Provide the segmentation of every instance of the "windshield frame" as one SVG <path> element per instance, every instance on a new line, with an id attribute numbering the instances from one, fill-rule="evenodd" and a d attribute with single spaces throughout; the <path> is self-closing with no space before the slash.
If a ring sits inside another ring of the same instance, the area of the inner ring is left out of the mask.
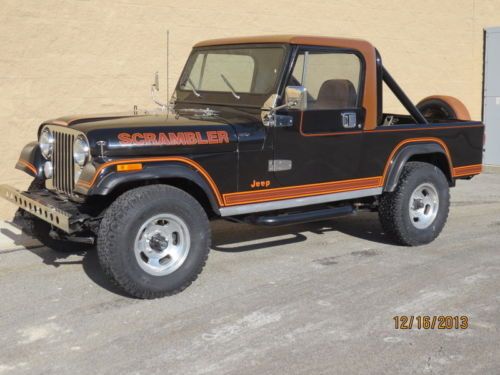
<path id="1" fill-rule="evenodd" d="M 286 68 L 288 64 L 290 54 L 292 49 L 291 45 L 282 43 L 262 43 L 258 44 L 242 44 L 228 45 L 197 47 L 192 50 L 183 69 L 175 89 L 176 103 L 189 104 L 211 105 L 232 106 L 244 107 L 261 108 L 265 101 L 273 94 L 277 93 L 280 87 L 287 70 Z M 235 49 L 250 49 L 253 48 L 283 48 L 283 56 L 275 84 L 268 93 L 237 93 L 240 98 L 239 100 L 229 91 L 207 91 L 196 89 L 201 96 L 196 96 L 194 92 L 188 88 L 180 88 L 181 82 L 186 76 L 195 60 L 190 61 L 192 56 L 201 51 L 205 51 Z"/>

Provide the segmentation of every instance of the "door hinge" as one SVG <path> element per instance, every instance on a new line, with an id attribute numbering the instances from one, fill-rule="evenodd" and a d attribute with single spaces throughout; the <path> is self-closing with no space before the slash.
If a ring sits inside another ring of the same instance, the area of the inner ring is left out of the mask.
<path id="1" fill-rule="evenodd" d="M 292 127 L 293 125 L 293 118 L 292 116 L 284 115 L 270 114 L 272 115 L 267 115 L 263 117 L 263 122 L 265 126 L 272 127 Z"/>

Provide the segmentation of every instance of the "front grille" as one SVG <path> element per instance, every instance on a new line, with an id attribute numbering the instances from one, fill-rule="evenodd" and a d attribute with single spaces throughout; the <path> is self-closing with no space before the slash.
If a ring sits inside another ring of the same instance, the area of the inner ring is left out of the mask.
<path id="1" fill-rule="evenodd" d="M 53 150 L 53 180 L 52 184 L 55 189 L 70 195 L 73 195 L 74 185 L 74 171 L 73 148 L 73 144 L 75 139 L 75 135 L 68 132 L 53 130 L 54 141 Z"/>

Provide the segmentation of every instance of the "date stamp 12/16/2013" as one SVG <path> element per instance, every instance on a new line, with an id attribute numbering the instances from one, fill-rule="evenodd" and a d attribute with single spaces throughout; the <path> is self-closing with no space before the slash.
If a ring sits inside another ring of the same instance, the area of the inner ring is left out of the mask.
<path id="1" fill-rule="evenodd" d="M 395 329 L 401 329 L 405 330 L 414 329 L 424 330 L 433 329 L 447 330 L 456 329 L 467 329 L 469 326 L 469 318 L 464 315 L 457 315 L 453 316 L 449 315 L 429 316 L 419 315 L 417 316 L 399 315 L 393 317 Z"/>

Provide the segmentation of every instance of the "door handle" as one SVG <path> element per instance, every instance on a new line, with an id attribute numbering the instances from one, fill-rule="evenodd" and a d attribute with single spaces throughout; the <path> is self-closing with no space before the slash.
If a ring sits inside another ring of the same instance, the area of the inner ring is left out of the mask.
<path id="1" fill-rule="evenodd" d="M 343 112 L 341 113 L 342 121 L 342 125 L 344 128 L 351 129 L 356 127 L 357 125 L 357 117 L 355 112 Z"/>

